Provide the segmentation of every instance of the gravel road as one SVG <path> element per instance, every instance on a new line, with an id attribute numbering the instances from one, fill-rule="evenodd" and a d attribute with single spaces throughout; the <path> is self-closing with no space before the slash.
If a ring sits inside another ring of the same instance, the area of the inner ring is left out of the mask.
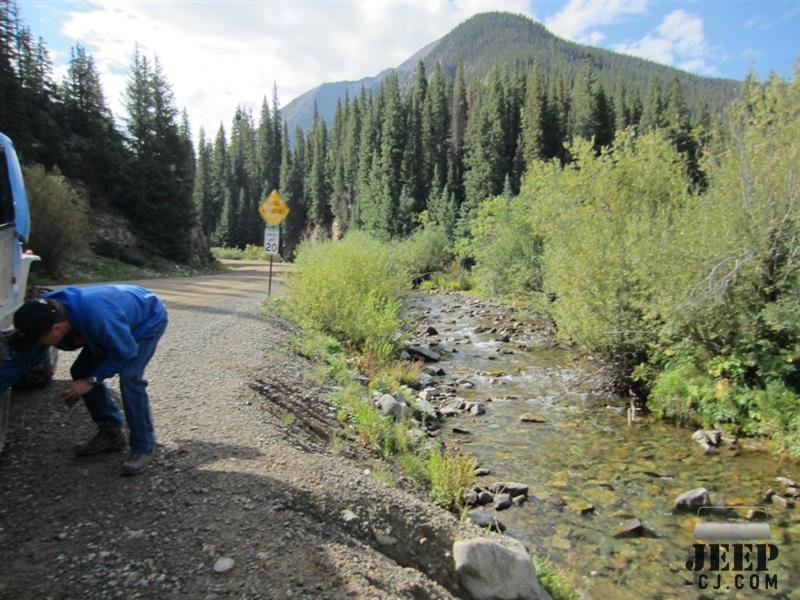
<path id="1" fill-rule="evenodd" d="M 171 323 L 147 372 L 159 448 L 156 462 L 140 477 L 122 478 L 117 473 L 123 454 L 75 459 L 71 446 L 93 434 L 93 425 L 81 406 L 69 419 L 57 397 L 76 354 L 62 353 L 55 383 L 46 390 L 15 394 L 7 449 L 0 456 L 0 597 L 5 598 L 403 598 L 450 598 L 459 592 L 449 554 L 454 539 L 478 532 L 403 490 L 383 484 L 371 474 L 379 463 L 349 443 L 332 451 L 328 439 L 336 424 L 326 400 L 328 391 L 307 378 L 312 366 L 290 350 L 291 326 L 274 315 L 262 315 L 259 308 L 266 293 L 265 267 L 254 263 L 238 263 L 233 274 L 142 282 L 166 299 Z M 274 282 L 279 294 L 283 273 Z"/>

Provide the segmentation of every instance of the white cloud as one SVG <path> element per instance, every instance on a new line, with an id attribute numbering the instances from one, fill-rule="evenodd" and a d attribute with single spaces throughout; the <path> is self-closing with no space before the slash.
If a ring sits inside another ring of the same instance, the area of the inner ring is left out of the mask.
<path id="1" fill-rule="evenodd" d="M 131 3 L 108 0 L 97 0 L 68 14 L 60 29 L 63 35 L 86 46 L 98 64 L 108 102 L 117 115 L 121 115 L 122 99 L 135 42 L 147 56 L 156 53 L 173 88 L 179 107 L 186 106 L 195 129 L 202 125 L 211 136 L 222 121 L 227 128 L 237 103 L 258 111 L 263 96 L 271 97 L 272 83 L 277 82 L 282 104 L 325 81 L 351 80 L 374 74 L 387 67 L 395 66 L 475 13 L 496 10 L 531 15 L 527 0 L 442 2 L 435 0 L 405 3 L 364 0 L 357 2 L 265 2 Z"/>
<path id="2" fill-rule="evenodd" d="M 565 6 L 557 13 L 548 19 L 545 23 L 550 30 L 563 37 L 583 43 L 595 44 L 605 38 L 600 32 L 595 30 L 596 27 L 615 23 L 630 15 L 641 14 L 646 10 L 649 0 L 569 0 Z"/>
<path id="3" fill-rule="evenodd" d="M 701 74 L 712 75 L 718 73 L 717 68 L 706 61 L 712 52 L 704 32 L 703 21 L 699 16 L 680 10 L 675 10 L 666 16 L 656 29 L 639 40 L 634 42 L 616 44 L 613 50 L 633 55 Z"/>

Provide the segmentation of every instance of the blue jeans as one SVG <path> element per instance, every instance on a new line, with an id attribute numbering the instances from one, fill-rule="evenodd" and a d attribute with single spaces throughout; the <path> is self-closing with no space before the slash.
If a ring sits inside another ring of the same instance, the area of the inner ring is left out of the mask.
<path id="1" fill-rule="evenodd" d="M 129 432 L 129 442 L 132 453 L 149 453 L 155 449 L 155 439 L 148 396 L 146 390 L 147 382 L 144 378 L 144 370 L 154 354 L 158 343 L 165 330 L 166 326 L 156 334 L 138 339 L 139 353 L 120 371 L 119 376 L 122 401 Z M 100 383 L 82 397 L 93 421 L 99 426 L 109 426 L 121 428 L 123 424 L 122 416 L 104 383 Z M 89 347 L 84 347 L 70 369 L 73 380 L 82 379 L 91 376 L 102 358 L 95 355 Z"/>

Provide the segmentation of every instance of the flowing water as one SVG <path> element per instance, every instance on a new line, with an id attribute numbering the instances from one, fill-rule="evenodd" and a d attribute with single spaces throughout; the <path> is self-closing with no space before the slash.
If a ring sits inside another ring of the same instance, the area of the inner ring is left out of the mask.
<path id="1" fill-rule="evenodd" d="M 776 476 L 800 478 L 800 465 L 746 444 L 727 446 L 708 456 L 691 438 L 692 431 L 641 415 L 629 426 L 626 412 L 627 400 L 591 395 L 590 381 L 580 382 L 599 367 L 596 363 L 578 362 L 572 353 L 538 344 L 521 351 L 513 337 L 508 344 L 497 340 L 497 333 L 475 333 L 476 327 L 495 325 L 500 308 L 486 310 L 460 295 L 428 295 L 416 296 L 412 304 L 438 332 L 442 347 L 456 350 L 440 363 L 450 378 L 468 378 L 476 387 L 457 391 L 464 400 L 481 402 L 487 411 L 483 416 L 458 416 L 445 421 L 445 443 L 462 447 L 493 473 L 477 483 L 511 479 L 529 485 L 529 500 L 522 506 L 496 513 L 511 535 L 524 541 L 532 551 L 551 558 L 574 586 L 591 598 L 608 599 L 738 597 L 747 598 L 800 598 L 800 509 L 768 505 L 772 541 L 779 549 L 779 558 L 770 563 L 769 575 L 777 575 L 777 589 L 765 590 L 766 578 L 759 576 L 759 590 L 751 590 L 750 572 L 741 580 L 747 588 L 737 592 L 733 573 L 722 573 L 721 588 L 715 592 L 716 574 L 708 580 L 709 589 L 701 591 L 693 574 L 684 567 L 693 543 L 692 534 L 697 515 L 671 512 L 673 500 L 684 491 L 702 486 L 709 490 L 713 504 L 760 505 L 766 490 L 784 491 Z M 618 539 L 612 536 L 613 529 L 622 521 L 638 518 L 646 529 L 640 537 Z M 527 414 L 544 419 L 543 423 L 520 422 L 520 415 Z M 466 435 L 451 432 L 455 425 L 471 432 Z"/>

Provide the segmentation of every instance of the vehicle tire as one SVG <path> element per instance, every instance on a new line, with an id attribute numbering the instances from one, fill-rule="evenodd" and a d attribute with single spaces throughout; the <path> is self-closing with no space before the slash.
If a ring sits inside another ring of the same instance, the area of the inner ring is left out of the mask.
<path id="1" fill-rule="evenodd" d="M 54 347 L 49 347 L 48 351 L 42 359 L 32 366 L 28 372 L 13 385 L 13 390 L 26 390 L 44 387 L 51 383 L 56 370 L 58 355 L 58 350 Z M 27 299 L 37 299 L 52 289 L 42 287 L 28 286 L 26 296 Z"/>
<path id="2" fill-rule="evenodd" d="M 26 390 L 44 387 L 51 383 L 56 370 L 58 358 L 58 350 L 51 346 L 47 351 L 43 358 L 31 367 L 25 375 L 13 385 L 13 389 L 18 390 Z"/>

